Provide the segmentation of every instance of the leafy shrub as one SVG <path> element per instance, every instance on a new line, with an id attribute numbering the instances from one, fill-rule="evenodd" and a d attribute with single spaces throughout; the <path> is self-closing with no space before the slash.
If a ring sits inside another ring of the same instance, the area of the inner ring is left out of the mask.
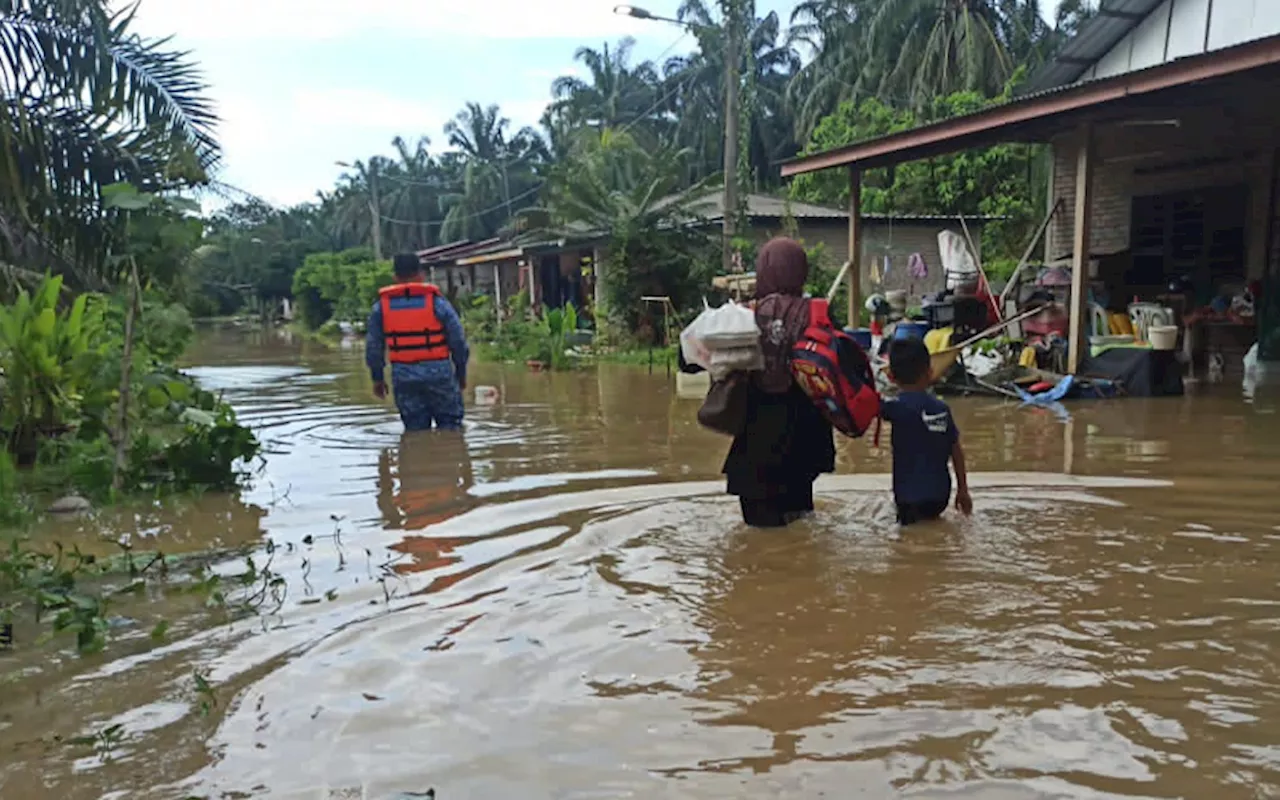
<path id="1" fill-rule="evenodd" d="M 251 430 L 238 424 L 231 408 L 220 404 L 215 415 L 207 413 L 185 413 L 186 424 L 183 435 L 171 443 L 162 446 L 153 436 L 141 437 L 135 441 L 131 458 L 131 481 L 136 488 L 146 489 L 162 486 L 181 491 L 197 489 L 231 490 L 237 487 L 244 474 L 242 465 L 258 455 L 260 445 Z"/>
<path id="2" fill-rule="evenodd" d="M 307 256 L 293 279 L 293 291 L 298 307 L 298 317 L 310 330 L 315 330 L 328 320 L 349 321 L 363 320 L 368 314 L 381 288 L 395 282 L 391 261 L 375 261 L 367 249 L 356 248 L 338 253 L 318 253 Z"/>
<path id="3" fill-rule="evenodd" d="M 20 292 L 13 305 L 0 307 L 0 424 L 5 436 L 0 442 L 0 524 L 16 524 L 27 512 L 24 489 L 38 494 L 74 491 L 97 500 L 111 497 L 116 461 L 115 447 L 124 341 L 124 300 L 84 294 L 61 311 L 57 305 L 62 280 L 48 277 L 35 293 Z M 155 299 L 144 303 L 137 319 L 135 344 L 131 356 L 129 413 L 125 430 L 137 432 L 130 438 L 124 488 L 134 490 L 234 489 L 242 475 L 241 464 L 258 453 L 258 442 L 250 430 L 237 424 L 231 408 L 172 366 L 194 333 L 189 314 L 179 306 Z"/>
<path id="4" fill-rule="evenodd" d="M 100 378 L 105 349 L 103 308 L 97 297 L 78 296 L 68 309 L 59 310 L 57 304 L 62 285 L 61 277 L 47 277 L 33 295 L 21 289 L 12 305 L 0 307 L 0 369 L 3 373 L 3 385 L 0 389 L 0 431 L 4 431 L 7 448 L 21 465 L 35 458 L 39 437 L 67 431 L 76 420 L 82 403 L 102 401 Z"/>

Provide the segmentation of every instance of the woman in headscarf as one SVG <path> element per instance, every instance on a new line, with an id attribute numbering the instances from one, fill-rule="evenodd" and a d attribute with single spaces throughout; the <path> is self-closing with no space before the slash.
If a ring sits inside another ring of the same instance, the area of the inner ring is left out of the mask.
<path id="1" fill-rule="evenodd" d="M 727 478 L 727 492 L 739 497 L 745 523 L 754 527 L 781 527 L 814 510 L 813 483 L 819 474 L 833 472 L 835 453 L 831 426 L 791 378 L 790 351 L 809 323 L 809 300 L 803 296 L 809 268 L 806 251 L 791 238 L 774 238 L 760 248 L 756 268 L 756 318 L 765 359 L 765 370 L 752 374 L 748 392 L 746 423 L 742 432 L 734 438 L 722 470 Z M 682 370 L 699 371 L 681 360 Z"/>

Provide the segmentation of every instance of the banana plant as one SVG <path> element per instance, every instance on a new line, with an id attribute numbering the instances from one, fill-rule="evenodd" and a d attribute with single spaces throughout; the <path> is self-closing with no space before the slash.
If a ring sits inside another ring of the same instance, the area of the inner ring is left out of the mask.
<path id="1" fill-rule="evenodd" d="M 562 308 L 545 308 L 543 316 L 542 331 L 545 342 L 543 350 L 549 354 L 549 363 L 553 369 L 562 369 L 567 365 L 566 346 L 567 337 L 575 332 L 578 326 L 577 312 L 573 304 L 567 304 Z"/>
<path id="2" fill-rule="evenodd" d="M 102 306 L 93 295 L 79 295 L 68 308 L 59 311 L 58 302 L 62 289 L 62 278 L 47 275 L 33 294 L 22 288 L 11 306 L 0 307 L 0 429 L 5 436 L 7 448 L 21 464 L 33 459 L 40 437 L 65 431 L 78 416 L 78 410 L 88 392 L 93 391 L 104 347 Z"/>

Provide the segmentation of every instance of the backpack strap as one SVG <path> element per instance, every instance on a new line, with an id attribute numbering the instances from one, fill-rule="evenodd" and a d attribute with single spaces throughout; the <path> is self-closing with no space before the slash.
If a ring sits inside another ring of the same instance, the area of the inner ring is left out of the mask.
<path id="1" fill-rule="evenodd" d="M 810 326 L 826 327 L 828 328 L 832 327 L 829 314 L 829 304 L 826 299 L 814 298 L 809 301 L 810 320 L 809 322 Z"/>

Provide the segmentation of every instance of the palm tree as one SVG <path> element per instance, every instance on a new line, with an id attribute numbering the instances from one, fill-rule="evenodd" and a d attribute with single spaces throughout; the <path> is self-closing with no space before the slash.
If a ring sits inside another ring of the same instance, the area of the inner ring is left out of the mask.
<path id="1" fill-rule="evenodd" d="M 444 129 L 449 142 L 457 151 L 458 174 L 461 179 L 456 189 L 445 201 L 447 208 L 442 227 L 442 239 L 447 240 L 482 237 L 494 233 L 519 210 L 533 202 L 537 184 L 534 168 L 546 152 L 545 144 L 533 129 L 526 127 L 509 136 L 510 120 L 502 115 L 498 105 L 483 107 L 477 103 L 469 103 Z"/>
<path id="2" fill-rule="evenodd" d="M 440 229 L 443 222 L 443 197 L 451 191 L 429 150 L 430 140 L 423 135 L 411 148 L 401 136 L 392 141 L 398 160 L 390 161 L 379 175 L 383 206 L 386 212 L 384 237 L 393 251 L 418 250 L 439 243 Z"/>
<path id="3" fill-rule="evenodd" d="M 690 207 L 705 191 L 705 184 L 688 185 L 684 163 L 689 151 L 672 147 L 648 148 L 626 131 L 580 129 L 574 140 L 571 157 L 553 167 L 545 189 L 546 209 L 553 230 L 564 236 L 582 235 L 586 231 L 608 233 L 606 264 L 611 305 L 627 324 L 634 325 L 639 316 L 642 295 L 666 295 L 681 305 L 704 287 L 708 269 L 715 260 L 698 257 L 698 244 L 705 245 L 710 241 L 693 223 L 698 219 Z M 674 248 L 664 246 L 678 241 Z"/>
<path id="4" fill-rule="evenodd" d="M 692 181 L 720 172 L 724 124 L 723 82 L 726 29 L 700 0 L 686 0 L 679 10 L 680 18 L 690 24 L 699 40 L 699 51 L 667 60 L 663 73 L 675 101 L 669 111 L 677 121 L 676 140 L 696 154 Z M 795 153 L 794 127 L 787 109 L 786 91 L 801 63 L 796 50 L 782 37 L 781 22 L 775 12 L 759 19 L 754 16 L 754 3 L 748 2 L 744 11 L 750 20 L 739 68 L 749 99 L 742 116 L 748 144 L 744 152 L 754 176 L 773 182 L 776 161 Z"/>
<path id="5" fill-rule="evenodd" d="M 144 39 L 130 31 L 135 6 L 113 11 L 108 0 L 0 0 L 0 155 L 0 257 L 10 262 L 66 272 L 74 284 L 101 287 L 110 280 L 105 258 L 111 229 L 100 203 L 102 187 L 125 180 L 150 192 L 186 187 L 204 181 L 220 155 L 214 135 L 216 118 L 198 73 L 183 53 L 168 50 L 166 41 Z"/>
<path id="6" fill-rule="evenodd" d="M 600 51 L 587 47 L 579 47 L 574 57 L 588 69 L 589 81 L 568 75 L 558 78 L 552 83 L 553 107 L 564 112 L 571 121 L 578 125 L 588 125 L 601 131 L 607 128 L 621 129 L 652 120 L 659 81 L 657 71 L 651 62 L 645 61 L 633 67 L 628 64 L 635 44 L 634 38 L 624 38 L 611 50 L 607 42 Z"/>
<path id="7" fill-rule="evenodd" d="M 879 0 L 867 4 L 865 12 L 867 59 L 863 69 L 877 76 L 877 93 L 887 101 L 904 100 L 922 108 L 934 97 L 961 91 L 976 91 L 988 96 L 999 94 L 1013 73 L 1014 65 L 1007 43 L 1002 37 L 1006 21 L 997 0 Z"/>
<path id="8" fill-rule="evenodd" d="M 788 107 L 794 117 L 797 137 L 806 142 L 821 119 L 831 113 L 843 101 L 860 99 L 870 93 L 865 85 L 864 68 L 868 61 L 864 38 L 859 31 L 858 25 L 862 18 L 861 5 L 857 0 L 804 0 L 792 10 L 789 44 L 799 52 L 807 53 L 811 58 L 797 72 L 787 89 Z"/>

